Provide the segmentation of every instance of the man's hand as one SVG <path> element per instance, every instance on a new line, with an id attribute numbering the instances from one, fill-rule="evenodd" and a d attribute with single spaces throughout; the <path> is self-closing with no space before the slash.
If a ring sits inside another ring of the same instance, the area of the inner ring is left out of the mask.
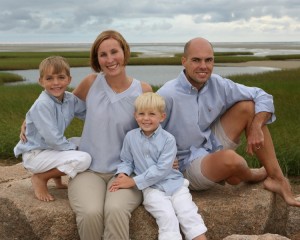
<path id="1" fill-rule="evenodd" d="M 110 192 L 114 192 L 120 189 L 125 189 L 134 187 L 136 185 L 134 179 L 130 177 L 123 173 L 120 173 L 112 183 L 109 189 Z"/>
<path id="2" fill-rule="evenodd" d="M 262 130 L 263 127 L 268 120 L 271 116 L 271 114 L 267 112 L 261 112 L 257 114 L 256 114 L 254 118 L 250 127 L 247 132 L 247 148 L 246 150 L 248 154 L 252 155 L 263 148 L 264 146 L 264 134 Z"/>
<path id="3" fill-rule="evenodd" d="M 248 134 L 247 141 L 247 150 L 246 150 L 248 154 L 252 155 L 257 151 L 263 148 L 264 146 L 264 135 L 262 131 L 261 127 L 257 127 L 251 126 Z"/>

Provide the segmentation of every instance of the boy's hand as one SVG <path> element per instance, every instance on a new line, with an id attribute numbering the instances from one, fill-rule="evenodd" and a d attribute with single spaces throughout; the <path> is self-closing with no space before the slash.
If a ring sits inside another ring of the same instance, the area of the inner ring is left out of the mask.
<path id="1" fill-rule="evenodd" d="M 134 179 L 130 177 L 123 173 L 120 173 L 112 183 L 109 189 L 110 192 L 114 192 L 118 190 L 119 189 L 125 189 L 134 187 L 136 185 Z"/>
<path id="2" fill-rule="evenodd" d="M 177 158 L 176 157 L 173 163 L 173 169 L 179 170 L 179 162 Z"/>

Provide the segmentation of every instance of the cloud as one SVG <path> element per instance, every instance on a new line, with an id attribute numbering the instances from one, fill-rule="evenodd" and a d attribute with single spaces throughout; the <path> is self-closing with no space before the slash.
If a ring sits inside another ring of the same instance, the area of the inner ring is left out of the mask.
<path id="1" fill-rule="evenodd" d="M 181 42 L 198 35 L 207 36 L 212 42 L 221 39 L 228 41 L 272 41 L 276 39 L 291 41 L 296 41 L 300 39 L 299 27 L 300 23 L 299 15 L 300 5 L 299 0 L 271 0 L 235 1 L 217 0 L 204 2 L 197 0 L 131 0 L 127 1 L 121 0 L 106 1 L 102 0 L 72 0 L 57 1 L 27 0 L 25 4 L 10 0 L 1 0 L 0 25 L 0 42 L 23 41 L 38 41 L 45 42 L 49 41 L 60 42 L 91 42 L 102 31 L 106 29 L 115 29 L 134 42 Z"/>

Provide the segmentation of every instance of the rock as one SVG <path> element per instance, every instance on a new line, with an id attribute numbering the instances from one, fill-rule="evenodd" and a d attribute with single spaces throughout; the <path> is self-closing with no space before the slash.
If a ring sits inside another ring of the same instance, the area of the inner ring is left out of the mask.
<path id="1" fill-rule="evenodd" d="M 262 234 L 269 233 L 279 234 L 287 236 L 286 233 L 294 235 L 298 238 L 290 238 L 293 240 L 299 239 L 299 211 L 292 210 L 296 214 L 291 213 L 281 199 L 268 191 L 264 190 L 261 184 L 241 184 L 237 186 L 221 185 L 211 190 L 200 192 L 192 192 L 194 202 L 199 206 L 199 210 L 208 228 L 207 237 L 212 240 L 216 240 L 223 239 L 228 236 L 243 236 L 235 239 L 273 239 L 271 238 L 245 238 L 248 237 L 270 237 Z M 58 239 L 69 240 L 78 240 L 79 238 L 76 227 L 75 216 L 70 207 L 67 195 L 67 190 L 56 189 L 52 182 L 48 184 L 49 190 L 55 197 L 57 201 L 49 202 L 42 202 L 34 198 L 33 192 L 30 180 L 30 174 L 24 170 L 21 164 L 7 167 L 0 167 L 0 240 L 8 240 L 12 239 L 17 240 L 33 240 L 37 239 L 54 240 Z M 151 240 L 157 239 L 158 228 L 154 219 L 141 205 L 133 212 L 130 224 L 130 236 L 132 240 Z M 288 222 L 288 229 L 284 228 Z M 273 238 L 276 239 L 288 239 L 286 238 Z M 63 179 L 67 183 L 67 177 Z"/>
<path id="2" fill-rule="evenodd" d="M 276 234 L 265 234 L 263 235 L 254 235 L 250 236 L 242 235 L 232 235 L 225 238 L 222 240 L 288 240 L 290 239 Z"/>
<path id="3" fill-rule="evenodd" d="M 287 237 L 288 236 L 289 236 L 294 240 L 300 240 L 300 208 L 294 207 L 288 207 L 289 210 L 288 213 L 286 228 Z M 300 199 L 300 197 L 298 197 L 298 202 Z"/>

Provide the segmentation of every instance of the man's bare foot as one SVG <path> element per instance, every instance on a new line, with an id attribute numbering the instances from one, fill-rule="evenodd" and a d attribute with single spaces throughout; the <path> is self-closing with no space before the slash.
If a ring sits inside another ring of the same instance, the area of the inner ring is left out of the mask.
<path id="1" fill-rule="evenodd" d="M 287 204 L 291 206 L 300 207 L 300 201 L 297 201 L 294 197 L 292 193 L 291 187 L 289 182 L 288 179 L 285 178 L 281 179 L 273 179 L 269 177 L 266 177 L 268 178 L 264 181 L 264 185 L 265 189 L 278 194 L 284 199 Z"/>
<path id="2" fill-rule="evenodd" d="M 48 182 L 43 179 L 38 176 L 40 175 L 34 174 L 31 178 L 31 180 L 33 187 L 35 195 L 38 200 L 45 201 L 51 201 L 55 200 L 53 196 L 48 192 L 47 183 Z"/>
<path id="3" fill-rule="evenodd" d="M 262 168 L 258 168 L 250 169 L 250 170 L 252 174 L 252 179 L 247 182 L 251 183 L 254 183 L 262 181 L 268 177 L 266 176 L 268 176 L 266 171 L 264 167 L 260 167 Z"/>
<path id="4" fill-rule="evenodd" d="M 63 181 L 62 180 L 61 177 L 57 177 L 52 179 L 54 180 L 54 181 L 56 185 L 56 188 L 61 189 L 65 189 L 69 187 L 65 184 L 61 182 Z"/>

